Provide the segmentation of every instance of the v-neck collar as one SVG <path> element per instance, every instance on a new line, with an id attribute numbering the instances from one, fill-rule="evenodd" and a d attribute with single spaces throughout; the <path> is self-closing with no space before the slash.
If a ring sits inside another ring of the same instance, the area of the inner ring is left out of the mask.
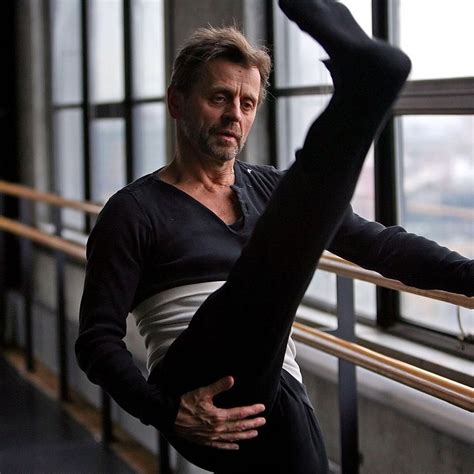
<path id="1" fill-rule="evenodd" d="M 240 162 L 236 159 L 234 166 L 234 184 L 229 187 L 235 192 L 240 210 L 240 217 L 234 222 L 230 224 L 225 223 L 216 213 L 202 203 L 186 192 L 174 185 L 166 182 L 160 178 L 159 173 L 163 168 L 159 168 L 153 175 L 155 180 L 182 197 L 184 199 L 193 203 L 203 209 L 215 219 L 218 221 L 230 231 L 234 233 L 239 234 L 244 228 L 247 221 L 246 217 L 248 213 L 248 206 L 244 203 L 242 195 L 243 188 L 242 183 L 242 171 Z"/>

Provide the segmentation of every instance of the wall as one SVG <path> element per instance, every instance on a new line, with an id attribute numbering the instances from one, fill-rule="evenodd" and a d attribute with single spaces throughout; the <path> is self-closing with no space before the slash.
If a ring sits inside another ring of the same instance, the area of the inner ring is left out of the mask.
<path id="1" fill-rule="evenodd" d="M 363 369 L 357 368 L 360 470 L 361 474 L 384 473 L 392 474 L 453 473 L 471 473 L 474 465 L 474 452 L 471 448 L 474 444 L 474 416 L 464 410 L 396 382 Z M 303 370 L 303 376 L 326 440 L 329 457 L 333 462 L 338 463 L 340 458 L 338 394 L 337 383 L 337 358 L 297 343 L 298 360 Z"/>
<path id="2" fill-rule="evenodd" d="M 47 41 L 47 3 L 43 0 L 18 0 L 16 25 L 17 29 L 18 46 L 17 65 L 18 88 L 17 93 L 18 121 L 18 140 L 19 158 L 21 162 L 21 178 L 23 183 L 32 185 L 41 190 L 49 190 L 51 183 L 51 164 L 49 158 L 51 154 L 51 143 L 49 109 L 50 100 Z"/>

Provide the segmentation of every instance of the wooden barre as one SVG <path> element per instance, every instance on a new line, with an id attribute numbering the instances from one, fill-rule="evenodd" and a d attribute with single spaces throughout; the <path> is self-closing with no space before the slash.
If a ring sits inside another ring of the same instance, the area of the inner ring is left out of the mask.
<path id="1" fill-rule="evenodd" d="M 0 193 L 45 203 L 58 207 L 70 208 L 97 216 L 102 208 L 102 206 L 93 203 L 80 201 L 71 199 L 67 199 L 52 193 L 38 191 L 23 185 L 15 184 L 0 180 Z"/>
<path id="2" fill-rule="evenodd" d="M 11 233 L 31 240 L 52 249 L 60 251 L 73 258 L 82 262 L 86 262 L 86 254 L 84 246 L 72 243 L 60 237 L 48 234 L 30 226 L 25 225 L 0 215 L 0 230 L 4 230 Z"/>
<path id="3" fill-rule="evenodd" d="M 72 208 L 96 215 L 100 212 L 102 206 L 89 202 L 64 198 L 56 194 L 38 191 L 30 187 L 23 185 L 0 180 L 0 192 L 10 195 L 46 203 L 60 207 Z M 445 215 L 448 213 L 457 217 L 465 219 L 470 219 L 474 218 L 474 211 L 470 208 L 462 208 L 451 206 L 423 204 L 414 204 L 410 206 L 409 210 L 413 212 L 435 215 Z"/>
<path id="4" fill-rule="evenodd" d="M 470 387 L 381 354 L 354 343 L 349 342 L 314 328 L 295 322 L 293 326 L 293 338 L 298 341 L 364 368 L 443 400 L 471 412 L 474 412 L 474 389 Z"/>
<path id="5" fill-rule="evenodd" d="M 452 304 L 470 309 L 474 309 L 474 297 L 469 297 L 464 295 L 438 290 L 426 290 L 408 286 L 396 280 L 386 278 L 374 271 L 364 269 L 350 262 L 348 262 L 338 257 L 327 255 L 323 255 L 320 260 L 318 265 L 318 269 L 330 272 L 342 276 L 368 282 L 383 287 L 399 291 L 418 295 Z"/>

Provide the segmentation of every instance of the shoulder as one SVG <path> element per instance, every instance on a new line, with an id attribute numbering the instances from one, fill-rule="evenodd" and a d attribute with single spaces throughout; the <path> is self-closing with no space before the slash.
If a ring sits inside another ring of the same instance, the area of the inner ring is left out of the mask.
<path id="1" fill-rule="evenodd" d="M 130 183 L 111 196 L 103 208 L 112 207 L 125 206 L 125 210 L 130 209 L 135 211 L 140 210 L 144 215 L 148 214 L 147 209 L 158 201 L 161 201 L 160 197 L 163 192 L 162 182 L 157 177 L 156 171 L 154 172 L 143 176 Z"/>
<path id="2" fill-rule="evenodd" d="M 272 166 L 268 165 L 256 165 L 240 162 L 242 161 L 236 161 L 236 165 L 239 166 L 243 180 L 249 184 L 273 189 L 280 181 L 285 172 L 279 170 Z"/>
<path id="3" fill-rule="evenodd" d="M 260 175 L 266 176 L 277 177 L 281 178 L 285 172 L 279 170 L 273 166 L 269 165 L 261 165 L 251 164 L 236 160 L 236 165 L 240 167 L 240 169 L 244 172 L 248 171 L 256 173 Z"/>
<path id="4" fill-rule="evenodd" d="M 96 225 L 105 222 L 110 222 L 133 223 L 137 225 L 142 225 L 149 226 L 149 214 L 147 210 L 151 203 L 155 202 L 159 186 L 159 181 L 154 177 L 154 173 L 150 173 L 130 183 L 113 194 L 107 201 L 100 213 Z"/>
<path id="5" fill-rule="evenodd" d="M 130 183 L 118 191 L 117 194 L 122 195 L 128 195 L 130 199 L 134 199 L 143 206 L 146 202 L 146 200 L 151 198 L 158 193 L 159 193 L 161 181 L 157 177 L 157 172 L 155 171 L 139 178 Z"/>

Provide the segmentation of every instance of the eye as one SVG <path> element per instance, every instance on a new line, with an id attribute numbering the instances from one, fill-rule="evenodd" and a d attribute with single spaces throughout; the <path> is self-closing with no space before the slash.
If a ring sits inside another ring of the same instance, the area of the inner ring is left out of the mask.
<path id="1" fill-rule="evenodd" d="M 242 104 L 242 109 L 245 111 L 252 111 L 254 108 L 254 103 L 251 101 L 244 101 Z"/>
<path id="2" fill-rule="evenodd" d="M 221 104 L 225 102 L 226 98 L 225 96 L 221 94 L 213 95 L 211 99 L 213 103 L 217 104 Z"/>

